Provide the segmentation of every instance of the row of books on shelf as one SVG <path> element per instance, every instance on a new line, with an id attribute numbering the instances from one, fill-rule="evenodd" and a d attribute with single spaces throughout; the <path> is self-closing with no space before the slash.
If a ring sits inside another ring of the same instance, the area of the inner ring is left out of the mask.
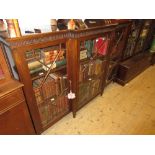
<path id="1" fill-rule="evenodd" d="M 42 123 L 43 126 L 45 126 L 52 122 L 59 117 L 63 116 L 65 113 L 69 111 L 69 109 L 68 98 L 65 96 L 59 96 L 58 98 L 54 98 L 50 99 L 46 102 L 47 103 L 43 105 L 39 105 L 38 107 Z"/>
<path id="2" fill-rule="evenodd" d="M 67 76 L 63 74 L 60 72 L 55 72 L 57 73 L 53 73 L 49 75 L 49 76 L 44 83 L 42 87 L 40 87 L 41 84 L 43 80 L 43 78 L 40 78 L 34 81 L 33 83 L 33 87 L 37 103 L 37 104 L 41 104 L 45 102 L 50 98 L 55 97 L 57 97 L 63 95 L 67 90 L 67 84 L 68 86 L 67 80 Z"/>
<path id="3" fill-rule="evenodd" d="M 26 56 L 25 54 L 27 60 L 32 59 L 41 59 L 41 57 L 45 58 L 45 61 L 49 59 L 52 61 L 53 61 L 53 57 L 55 58 L 58 53 L 60 58 L 62 56 L 63 56 L 65 52 L 65 49 L 60 47 L 60 44 L 59 46 L 57 45 L 49 47 L 46 48 L 38 49 L 37 49 L 29 51 L 26 52 Z"/>
<path id="4" fill-rule="evenodd" d="M 82 82 L 79 86 L 79 104 L 83 104 L 85 103 L 90 99 L 96 96 L 101 90 L 101 79 L 94 79 L 87 82 L 83 83 Z"/>
<path id="5" fill-rule="evenodd" d="M 63 50 L 50 50 L 46 51 L 42 51 L 41 53 L 41 57 L 43 60 L 44 64 L 48 64 L 52 62 L 56 59 L 58 61 L 65 59 L 64 58 L 65 51 Z"/>
<path id="6" fill-rule="evenodd" d="M 80 60 L 87 58 L 89 58 L 93 56 L 95 54 L 106 55 L 108 50 L 109 40 L 107 38 L 101 37 L 96 39 L 84 41 L 83 40 L 80 44 Z"/>
<path id="7" fill-rule="evenodd" d="M 135 38 L 134 38 L 131 36 L 129 36 L 127 45 L 124 53 L 125 53 L 125 57 L 131 56 L 133 52 L 135 43 L 136 43 L 135 40 L 136 42 Z"/>
<path id="8" fill-rule="evenodd" d="M 48 70 L 51 66 L 52 64 L 45 65 L 43 64 L 43 60 L 38 61 L 38 60 L 34 61 L 28 63 L 28 67 L 30 72 L 30 74 L 32 74 L 43 71 L 48 71 Z M 66 65 L 66 59 L 64 59 L 62 60 L 56 61 L 53 65 L 53 69 L 55 68 L 59 68 L 58 67 Z"/>
<path id="9" fill-rule="evenodd" d="M 105 61 L 98 59 L 94 60 L 93 60 L 83 64 L 80 64 L 79 80 L 79 82 L 82 82 L 92 77 L 93 76 L 100 76 L 103 72 L 104 71 L 104 67 L 103 67 L 105 63 Z"/>
<path id="10" fill-rule="evenodd" d="M 64 50 L 58 50 L 50 48 L 41 50 L 40 49 L 26 52 L 26 58 L 28 61 L 28 67 L 30 71 L 30 74 L 34 74 L 35 73 L 43 70 L 47 71 L 51 66 L 52 63 L 55 62 L 53 66 L 53 68 L 54 68 L 65 65 L 66 64 L 66 60 L 64 54 L 65 54 Z"/>

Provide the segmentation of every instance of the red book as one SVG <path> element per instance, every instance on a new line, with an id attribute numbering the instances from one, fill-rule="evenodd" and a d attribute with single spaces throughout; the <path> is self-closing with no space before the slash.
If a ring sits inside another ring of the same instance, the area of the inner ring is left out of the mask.
<path id="1" fill-rule="evenodd" d="M 97 53 L 101 54 L 102 55 L 106 55 L 108 47 L 109 41 L 110 40 L 104 40 L 101 38 L 99 38 L 95 45 Z"/>

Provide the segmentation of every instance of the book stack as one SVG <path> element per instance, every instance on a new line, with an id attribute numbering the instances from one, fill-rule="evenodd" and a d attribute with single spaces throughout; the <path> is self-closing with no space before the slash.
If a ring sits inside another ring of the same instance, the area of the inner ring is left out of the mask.
<path id="1" fill-rule="evenodd" d="M 80 60 L 88 58 L 87 57 L 87 50 L 85 49 L 86 50 L 81 50 L 80 53 Z"/>
<path id="2" fill-rule="evenodd" d="M 101 80 L 99 79 L 95 79 L 88 81 L 80 84 L 79 87 L 79 106 L 84 104 L 89 100 L 94 97 L 99 93 L 101 89 L 100 90 L 101 86 Z"/>
<path id="3" fill-rule="evenodd" d="M 41 58 L 41 52 L 39 48 L 38 50 L 34 50 L 25 52 L 25 57 L 28 62 L 28 66 L 30 73 L 30 74 L 34 74 L 35 73 L 43 70 L 43 66 L 38 60 L 42 59 Z"/>
<path id="4" fill-rule="evenodd" d="M 41 90 L 42 89 L 38 88 L 38 85 L 34 83 L 33 85 L 33 89 L 34 91 L 37 104 L 39 105 L 43 103 L 43 99 Z"/>
<path id="5" fill-rule="evenodd" d="M 57 57 L 57 61 L 63 60 L 64 58 L 64 52 L 65 54 L 64 50 L 58 50 L 51 48 L 47 48 L 49 49 L 45 49 L 41 51 L 41 56 L 43 60 L 44 64 L 46 64 L 46 65 L 53 62 L 56 58 Z M 59 53 L 59 55 L 57 54 Z M 58 57 L 56 56 L 58 55 Z"/>
<path id="6" fill-rule="evenodd" d="M 36 99 L 40 114 L 43 126 L 45 126 L 49 123 L 53 121 L 58 117 L 59 117 L 68 111 L 69 111 L 69 108 L 67 94 L 68 89 L 67 77 L 65 73 L 61 71 L 62 72 L 58 71 L 60 72 L 51 73 L 41 88 L 40 87 L 41 82 L 42 84 L 43 78 L 40 78 L 34 81 L 33 83 L 33 87 Z"/>
<path id="7" fill-rule="evenodd" d="M 36 50 L 28 51 L 25 53 L 26 60 L 30 60 L 41 59 L 41 50 L 39 49 Z"/>
<path id="8" fill-rule="evenodd" d="M 65 89 L 66 90 L 68 86 L 67 79 L 67 75 L 65 75 L 61 72 L 58 72 L 50 74 L 50 78 L 51 77 L 56 81 L 57 85 L 57 89 L 56 90 L 58 93 L 58 95 L 65 93 Z"/>
<path id="9" fill-rule="evenodd" d="M 102 61 L 98 59 L 95 61 L 95 70 L 94 74 L 97 75 L 101 74 L 102 72 L 102 67 L 103 61 Z"/>
<path id="10" fill-rule="evenodd" d="M 79 104 L 81 105 L 88 101 L 89 97 L 89 92 L 90 86 L 89 88 L 89 83 L 88 82 L 86 83 L 81 83 L 79 86 Z"/>
<path id="11" fill-rule="evenodd" d="M 48 77 L 43 85 L 41 89 L 42 93 L 42 96 L 44 100 L 45 100 L 57 95 L 56 93 L 56 89 L 55 80 L 50 77 Z M 39 78 L 41 79 L 38 79 L 34 81 L 35 85 L 37 85 L 39 87 L 43 80 L 43 78 Z"/>
<path id="12" fill-rule="evenodd" d="M 35 73 L 43 70 L 48 71 L 48 70 L 51 66 L 51 64 L 55 59 L 59 51 L 60 50 L 53 50 L 53 52 L 47 52 L 47 49 L 44 53 L 43 50 L 39 49 L 36 50 L 28 51 L 25 53 L 26 60 L 28 61 L 28 67 L 30 71 L 30 74 L 34 74 Z M 63 55 L 64 53 L 64 51 L 60 51 L 59 55 L 56 60 L 55 65 L 53 68 L 62 66 L 66 64 L 66 60 Z"/>
<path id="13" fill-rule="evenodd" d="M 83 82 L 84 80 L 88 79 L 89 63 L 84 63 L 86 64 L 81 64 L 80 67 L 79 78 L 79 82 Z"/>
<path id="14" fill-rule="evenodd" d="M 53 63 L 53 69 L 61 66 L 66 65 L 66 59 L 62 59 L 64 60 L 56 61 L 54 65 Z M 48 71 L 52 64 L 46 64 L 48 65 L 43 65 L 43 69 L 46 71 Z M 43 62 L 42 59 L 41 62 Z"/>
<path id="15" fill-rule="evenodd" d="M 53 100 L 48 100 L 46 104 L 44 105 L 39 106 L 39 112 L 41 117 L 42 125 L 45 126 L 54 121 L 59 117 L 63 116 L 65 113 L 69 111 L 69 106 L 67 97 L 63 96 L 61 96 L 57 98 L 53 98 Z"/>
<path id="16" fill-rule="evenodd" d="M 39 87 L 43 80 L 43 78 L 40 78 L 34 81 L 33 84 L 34 91 L 36 98 L 38 104 L 42 103 L 44 98 L 44 100 L 49 99 L 53 97 L 58 96 L 65 94 L 66 90 L 67 92 L 67 88 L 68 82 L 67 84 L 67 79 L 66 75 L 62 75 L 64 74 L 60 72 L 58 72 L 54 73 L 50 74 L 50 75 L 46 80 L 42 87 L 43 88 L 39 88 Z"/>
<path id="17" fill-rule="evenodd" d="M 38 61 L 30 61 L 29 63 L 28 61 L 28 66 L 30 73 L 30 74 L 34 74 L 35 73 L 43 70 L 43 65 Z"/>
<path id="18" fill-rule="evenodd" d="M 151 53 L 155 53 L 155 36 L 154 36 L 151 46 L 150 51 Z"/>
<path id="19" fill-rule="evenodd" d="M 86 41 L 85 42 L 85 47 L 87 50 L 87 57 L 92 57 L 92 56 L 95 51 L 94 47 L 95 49 L 95 44 L 96 40 L 88 40 Z"/>
<path id="20" fill-rule="evenodd" d="M 48 112 L 47 114 L 48 109 L 48 105 L 44 105 L 46 106 L 39 106 L 38 110 L 39 108 L 39 112 L 41 120 L 43 126 L 46 126 L 48 122 L 47 117 L 48 119 Z"/>
<path id="21" fill-rule="evenodd" d="M 104 38 L 98 38 L 96 41 L 94 47 L 95 45 L 95 49 L 96 53 L 100 54 L 101 55 L 106 55 L 107 53 L 109 42 L 109 40 Z"/>
<path id="22" fill-rule="evenodd" d="M 101 86 L 100 88 L 101 85 L 100 84 L 101 80 L 99 79 L 94 79 L 96 80 L 92 80 L 90 83 L 90 87 L 89 91 L 90 89 L 89 95 L 90 93 L 90 98 L 98 94 L 100 90 Z"/>
<path id="23" fill-rule="evenodd" d="M 83 82 L 84 80 L 88 80 L 87 79 L 92 77 L 93 76 L 100 76 L 102 72 L 103 61 L 99 59 L 97 59 L 94 61 L 83 64 L 80 65 L 79 81 L 79 82 Z"/>

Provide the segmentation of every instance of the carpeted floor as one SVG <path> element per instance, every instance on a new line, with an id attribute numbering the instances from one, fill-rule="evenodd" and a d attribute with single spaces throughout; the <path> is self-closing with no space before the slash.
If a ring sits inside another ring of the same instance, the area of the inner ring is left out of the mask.
<path id="1" fill-rule="evenodd" d="M 111 83 L 105 90 L 103 96 L 99 96 L 90 102 L 80 110 L 78 111 L 75 119 L 73 118 L 71 113 L 66 116 L 43 133 L 44 134 L 61 134 L 59 135 L 66 134 L 102 134 L 155 134 L 155 65 L 150 67 L 138 76 L 133 80 L 123 87 L 115 83 Z"/>

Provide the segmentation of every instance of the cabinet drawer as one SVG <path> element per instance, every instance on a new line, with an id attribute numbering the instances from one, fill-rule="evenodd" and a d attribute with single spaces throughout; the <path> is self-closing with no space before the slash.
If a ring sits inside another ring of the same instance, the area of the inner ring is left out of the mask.
<path id="1" fill-rule="evenodd" d="M 15 135 L 35 134 L 31 120 L 27 109 L 26 104 L 25 102 L 21 102 L 21 103 L 17 105 L 9 110 L 0 115 L 0 135 Z"/>
<path id="2" fill-rule="evenodd" d="M 21 89 L 18 89 L 14 91 L 10 93 L 9 93 L 6 95 L 0 98 L 0 114 L 1 114 L 6 111 L 18 104 L 24 101 L 23 91 L 22 93 Z"/>

